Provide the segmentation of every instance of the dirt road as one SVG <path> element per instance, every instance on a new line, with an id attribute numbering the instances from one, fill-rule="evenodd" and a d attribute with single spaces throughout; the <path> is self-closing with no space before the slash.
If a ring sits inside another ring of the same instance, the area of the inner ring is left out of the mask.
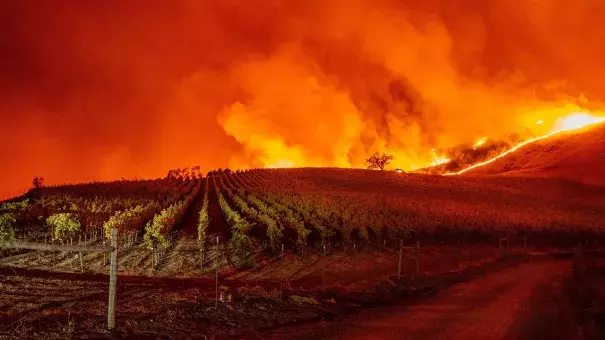
<path id="1" fill-rule="evenodd" d="M 286 337 L 324 339 L 496 339 L 574 339 L 577 331 L 573 323 L 572 312 L 567 297 L 563 295 L 564 278 L 570 274 L 572 264 L 566 261 L 527 263 L 506 269 L 478 279 L 456 285 L 417 305 L 392 307 L 369 310 L 337 321 L 327 322 L 300 330 L 282 329 L 266 337 L 274 339 Z"/>

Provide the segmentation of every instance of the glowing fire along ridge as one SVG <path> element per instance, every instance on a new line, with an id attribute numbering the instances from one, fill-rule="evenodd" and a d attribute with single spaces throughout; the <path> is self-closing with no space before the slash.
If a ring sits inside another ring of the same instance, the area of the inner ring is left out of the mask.
<path id="1" fill-rule="evenodd" d="M 433 161 L 431 164 L 431 166 L 437 166 L 443 164 L 449 163 L 451 160 L 450 158 L 443 156 L 437 156 L 437 155 L 434 149 L 432 149 L 433 157 Z"/>
<path id="2" fill-rule="evenodd" d="M 477 141 L 473 146 L 473 150 L 475 150 L 479 148 L 484 145 L 487 140 L 487 137 L 483 137 Z"/>
<path id="3" fill-rule="evenodd" d="M 445 175 L 459 175 L 475 168 L 489 164 L 503 157 L 516 151 L 522 147 L 531 143 L 542 140 L 563 132 L 575 130 L 585 127 L 605 122 L 605 117 L 596 117 L 584 112 L 577 112 L 569 115 L 562 119 L 558 125 L 560 127 L 545 135 L 526 140 L 518 144 L 512 148 L 486 161 L 478 163 L 457 172 L 446 173 Z M 542 120 L 536 123 L 541 124 Z"/>

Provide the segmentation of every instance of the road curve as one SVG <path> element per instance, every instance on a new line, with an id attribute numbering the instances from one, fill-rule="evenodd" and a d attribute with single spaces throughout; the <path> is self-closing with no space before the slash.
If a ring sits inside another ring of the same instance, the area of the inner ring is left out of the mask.
<path id="1" fill-rule="evenodd" d="M 571 273 L 571 263 L 567 261 L 540 261 L 511 267 L 474 280 L 456 285 L 419 304 L 408 306 L 397 306 L 368 310 L 335 322 L 325 322 L 297 333 L 289 330 L 289 338 L 352 339 L 452 339 L 456 340 L 477 339 L 515 339 L 536 338 L 536 333 L 545 335 L 543 329 L 571 322 L 570 318 L 561 314 L 557 305 L 565 298 L 560 298 L 554 304 L 551 295 L 556 294 L 560 295 L 562 278 Z M 277 331 L 268 338 L 281 337 Z M 559 288 L 553 288 L 554 282 L 559 282 Z M 543 330 L 538 331 L 528 328 L 539 328 Z"/>

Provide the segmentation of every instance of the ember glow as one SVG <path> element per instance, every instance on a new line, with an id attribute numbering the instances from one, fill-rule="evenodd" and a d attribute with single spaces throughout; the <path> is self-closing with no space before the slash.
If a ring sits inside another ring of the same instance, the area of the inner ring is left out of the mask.
<path id="1" fill-rule="evenodd" d="M 547 134 L 559 118 L 571 112 L 593 112 L 605 107 L 605 68 L 601 67 L 605 46 L 593 42 L 605 40 L 605 21 L 591 18 L 605 17 L 605 2 L 600 0 L 504 1 L 479 1 L 470 6 L 453 6 L 449 0 L 228 1 L 117 2 L 60 0 L 61 6 L 51 1 L 0 1 L 0 141 L 6 147 L 0 148 L 0 191 L 29 187 L 33 176 L 43 176 L 48 184 L 95 180 L 164 176 L 169 169 L 200 165 L 203 172 L 218 168 L 315 166 L 364 167 L 365 159 L 376 152 L 392 154 L 395 158 L 389 169 L 411 170 L 446 161 L 444 154 L 436 158 L 431 151 L 476 143 L 477 136 L 486 136 L 491 141 L 522 140 Z"/>

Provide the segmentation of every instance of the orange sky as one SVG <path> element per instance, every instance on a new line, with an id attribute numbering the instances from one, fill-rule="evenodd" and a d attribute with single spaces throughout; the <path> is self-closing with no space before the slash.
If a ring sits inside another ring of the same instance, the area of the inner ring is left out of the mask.
<path id="1" fill-rule="evenodd" d="M 44 176 L 49 184 L 79 181 L 162 176 L 171 168 L 200 164 L 203 170 L 228 166 L 232 168 L 286 164 L 300 165 L 361 166 L 365 157 L 377 150 L 394 153 L 397 166 L 408 168 L 426 165 L 433 149 L 468 142 L 480 136 L 500 137 L 515 133 L 526 133 L 535 119 L 550 119 L 580 105 L 597 105 L 605 96 L 603 57 L 605 50 L 605 2 L 598 0 L 574 1 L 559 0 L 513 1 L 392 0 L 222 1 L 176 0 L 151 3 L 146 1 L 6 1 L 0 3 L 0 150 L 0 193 L 29 186 L 34 175 Z"/>

